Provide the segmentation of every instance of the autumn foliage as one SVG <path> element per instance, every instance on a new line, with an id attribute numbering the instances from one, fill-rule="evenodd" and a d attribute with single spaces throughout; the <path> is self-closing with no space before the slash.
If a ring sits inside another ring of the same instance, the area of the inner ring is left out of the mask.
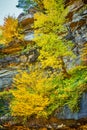
<path id="1" fill-rule="evenodd" d="M 82 94 L 86 89 L 87 76 L 87 67 L 82 65 L 82 64 L 77 66 L 73 65 L 73 61 L 75 57 L 75 55 L 72 50 L 73 44 L 71 41 L 64 40 L 64 36 L 67 34 L 67 30 L 65 26 L 66 18 L 65 18 L 68 12 L 68 9 L 64 7 L 64 0 L 35 0 L 37 3 L 40 10 L 37 11 L 34 16 L 34 26 L 33 24 L 34 32 L 34 36 L 35 36 L 33 40 L 35 44 L 34 47 L 30 47 L 29 49 L 35 48 L 39 52 L 39 56 L 36 62 L 27 65 L 30 67 L 25 71 L 18 71 L 18 74 L 14 77 L 13 82 L 13 88 L 11 92 L 13 96 L 10 106 L 12 116 L 31 117 L 31 116 L 38 117 L 47 117 L 53 113 L 55 112 L 55 110 L 60 108 L 66 105 L 68 105 L 71 110 L 73 111 L 78 110 L 79 102 L 80 98 Z M 5 43 L 7 43 L 7 41 L 11 41 L 13 37 L 21 38 L 20 34 L 20 30 L 18 27 L 18 22 L 14 19 L 10 17 L 8 17 L 5 21 L 5 25 L 1 28 L 2 30 Z M 84 55 L 86 55 L 86 45 L 83 50 L 84 51 Z M 10 27 L 7 25 L 11 25 Z"/>
<path id="2" fill-rule="evenodd" d="M 1 33 L 2 31 L 2 36 L 0 38 L 0 43 L 3 44 L 7 44 L 13 40 L 16 39 L 20 39 L 18 40 L 23 39 L 23 35 L 21 34 L 23 30 L 22 29 L 22 28 L 18 26 L 18 20 L 15 18 L 11 16 L 7 16 L 9 17 L 5 17 L 4 20 L 4 24 L 1 26 L 0 27 Z"/>

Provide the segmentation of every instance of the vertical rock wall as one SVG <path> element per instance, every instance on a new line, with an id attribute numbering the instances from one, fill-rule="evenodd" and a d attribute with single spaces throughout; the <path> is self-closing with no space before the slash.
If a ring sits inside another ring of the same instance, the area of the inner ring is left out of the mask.
<path id="1" fill-rule="evenodd" d="M 68 19 L 68 23 L 67 21 L 66 25 L 68 29 L 68 34 L 65 39 L 72 40 L 74 44 L 73 50 L 76 55 L 77 55 L 77 60 L 76 58 L 75 64 L 77 64 L 77 66 L 80 62 L 80 57 L 82 49 L 85 43 L 86 45 L 87 43 L 87 4 L 86 6 L 87 2 L 86 0 L 66 0 L 66 6 L 70 7 L 69 8 L 69 13 L 67 17 Z M 28 62 L 35 62 L 39 54 L 38 53 L 36 50 L 31 50 L 30 52 L 24 53 L 20 55 L 16 55 L 9 58 L 0 58 L 0 68 L 1 66 L 0 75 L 0 90 L 7 88 L 11 86 L 13 77 L 14 77 L 17 72 L 17 70 L 18 66 L 22 64 L 26 64 Z M 72 113 L 68 107 L 66 105 L 63 109 L 62 112 L 58 113 L 56 113 L 56 115 L 58 118 L 67 119 L 76 119 L 80 118 L 87 117 L 87 93 L 84 93 L 82 96 L 81 102 L 80 105 L 80 111 L 77 113 Z M 19 23 L 21 23 L 24 29 L 25 39 L 25 41 L 30 42 L 32 41 L 33 37 L 33 30 L 32 25 L 34 21 L 33 14 L 35 12 L 34 8 L 30 8 L 28 11 L 28 13 L 26 15 L 23 13 L 19 15 L 18 19 Z M 13 68 L 12 65 L 9 70 L 9 67 L 7 66 L 11 66 L 9 65 L 14 64 Z M 3 55 L 5 51 L 6 53 L 5 48 L 1 53 L 3 52 Z M 9 49 L 8 50 L 9 52 Z"/>
<path id="2" fill-rule="evenodd" d="M 78 119 L 87 117 L 87 93 L 83 93 L 80 103 L 80 110 L 77 112 L 73 112 L 67 107 L 69 106 L 64 106 L 66 107 L 62 108 L 62 111 L 58 112 L 57 114 L 57 111 L 55 115 L 57 118 L 64 119 L 76 119 L 77 120 Z"/>

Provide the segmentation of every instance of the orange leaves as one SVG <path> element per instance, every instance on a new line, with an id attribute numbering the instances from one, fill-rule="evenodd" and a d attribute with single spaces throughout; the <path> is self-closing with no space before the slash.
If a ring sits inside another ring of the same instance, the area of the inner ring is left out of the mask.
<path id="1" fill-rule="evenodd" d="M 13 40 L 14 38 L 21 39 L 23 38 L 23 35 L 19 33 L 23 30 L 19 27 L 18 26 L 18 20 L 16 18 L 9 16 L 6 18 L 4 18 L 4 25 L 0 27 L 0 28 L 2 32 L 2 38 L 0 38 L 0 42 L 1 40 L 3 44 L 7 44 Z"/>

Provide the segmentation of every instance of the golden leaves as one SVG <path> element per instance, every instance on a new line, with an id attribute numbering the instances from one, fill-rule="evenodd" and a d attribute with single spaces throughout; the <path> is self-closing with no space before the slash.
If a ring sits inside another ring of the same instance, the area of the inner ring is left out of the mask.
<path id="1" fill-rule="evenodd" d="M 47 116 L 47 114 L 45 110 L 47 105 L 49 104 L 49 99 L 45 94 L 45 89 L 46 89 L 44 85 L 43 84 L 46 80 L 46 78 L 42 78 L 41 80 L 41 73 L 39 76 L 38 71 L 35 71 L 30 73 L 24 72 L 20 72 L 20 74 L 17 74 L 14 80 L 14 87 L 16 87 L 16 89 L 11 91 L 14 97 L 14 100 L 13 98 L 10 108 L 11 106 L 12 113 L 15 117 L 16 115 L 19 116 L 29 116 L 36 115 L 37 117 L 42 116 Z"/>
<path id="2" fill-rule="evenodd" d="M 20 32 L 22 31 L 22 28 L 18 27 L 18 20 L 16 18 L 9 16 L 8 17 L 4 19 L 4 23 L 3 26 L 0 27 L 2 31 L 2 37 L 0 38 L 0 42 L 4 44 L 7 44 L 13 40 L 14 38 L 21 39 L 23 38 L 23 36 Z"/>

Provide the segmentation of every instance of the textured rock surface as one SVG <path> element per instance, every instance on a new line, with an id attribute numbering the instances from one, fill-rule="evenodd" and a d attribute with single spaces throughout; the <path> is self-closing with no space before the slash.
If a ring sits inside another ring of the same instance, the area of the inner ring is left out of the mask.
<path id="1" fill-rule="evenodd" d="M 87 44 L 87 8 L 86 4 L 87 4 L 86 0 L 66 0 L 66 5 L 70 7 L 69 8 L 70 11 L 67 17 L 69 19 L 66 25 L 68 29 L 68 34 L 65 39 L 72 40 L 74 44 L 73 50 L 76 55 L 77 55 L 77 60 L 76 58 L 75 64 L 77 64 L 77 66 L 80 62 L 80 58 L 81 50 L 83 47 L 86 42 Z M 24 65 L 29 62 L 34 62 L 36 61 L 39 54 L 38 54 L 37 50 L 31 50 L 21 54 L 13 55 L 14 53 L 19 51 L 22 50 L 20 46 L 20 44 L 23 42 L 19 41 L 21 42 L 18 41 L 19 44 L 15 44 L 15 46 L 13 43 L 8 46 L 7 48 L 3 48 L 3 50 L 1 46 L 0 50 L 0 54 L 4 54 L 6 55 L 11 54 L 11 56 L 6 56 L 2 58 L 0 58 L 0 68 L 1 66 L 0 75 L 0 88 L 1 90 L 7 88 L 11 86 L 12 80 L 12 79 L 17 72 L 16 69 L 17 69 L 19 65 L 23 64 Z M 32 26 L 34 21 L 33 14 L 35 12 L 34 8 L 31 8 L 27 11 L 29 12 L 25 15 L 24 13 L 20 14 L 18 18 L 19 22 L 23 27 L 24 28 L 25 40 L 29 42 L 32 41 L 33 35 L 33 30 Z M 81 103 L 80 106 L 80 111 L 77 113 L 72 113 L 67 106 L 64 107 L 62 113 L 56 113 L 56 115 L 58 118 L 67 119 L 76 119 L 80 118 L 87 117 L 87 95 L 85 92 L 82 97 Z"/>
<path id="2" fill-rule="evenodd" d="M 18 16 L 18 20 L 20 24 L 21 24 L 24 29 L 24 36 L 25 34 L 24 40 L 26 41 L 30 41 L 34 38 L 33 29 L 32 24 L 33 26 L 34 21 L 34 17 L 33 16 L 36 11 L 32 6 L 31 8 L 29 8 L 27 13 L 24 15 L 23 14 L 23 13 Z"/>
<path id="3" fill-rule="evenodd" d="M 15 70 L 10 69 L 12 70 L 7 70 L 3 69 L 5 70 L 0 70 L 0 90 L 2 90 L 6 88 L 11 88 L 12 80 L 13 76 L 18 72 Z"/>
<path id="4" fill-rule="evenodd" d="M 0 49 L 0 57 L 1 55 L 0 62 L 0 68 L 1 66 L 0 75 L 0 90 L 4 90 L 6 88 L 11 87 L 13 77 L 14 77 L 17 72 L 17 69 L 21 69 L 21 70 L 25 68 L 26 68 L 26 64 L 31 62 L 35 62 L 36 61 L 38 56 L 39 56 L 39 54 L 36 49 L 29 50 L 29 48 L 27 51 L 23 52 L 22 51 L 22 50 L 24 47 L 26 51 L 27 46 L 27 44 L 31 43 L 34 36 L 33 37 L 33 32 L 32 25 L 34 21 L 33 14 L 35 11 L 35 9 L 30 7 L 28 11 L 25 16 L 25 13 L 21 13 L 18 17 L 19 25 L 20 23 L 23 27 L 24 31 L 25 38 L 24 36 L 24 41 L 18 40 L 19 39 L 14 39 L 14 41 L 12 41 L 7 45 L 9 46 L 2 46 L 1 44 Z M 25 6 L 25 2 L 21 4 L 23 4 L 23 6 Z M 19 1 L 19 6 L 20 4 L 20 0 Z"/>
<path id="5" fill-rule="evenodd" d="M 17 69 L 23 70 L 26 69 L 28 63 L 34 63 L 37 59 L 39 55 L 38 51 L 35 49 L 33 49 L 27 52 L 23 52 L 25 53 L 17 55 L 12 56 L 14 55 L 10 56 L 6 56 L 0 59 L 0 68 L 1 66 L 0 73 L 0 90 L 2 90 L 6 88 L 11 87 L 13 77 L 14 77 L 17 72 Z"/>
<path id="6" fill-rule="evenodd" d="M 84 93 L 82 96 L 80 104 L 80 108 L 79 112 L 74 113 L 72 112 L 71 111 L 66 105 L 62 110 L 62 112 L 58 113 L 57 113 L 54 115 L 61 119 L 76 119 L 77 120 L 78 119 L 87 117 L 87 93 Z"/>
<path id="7" fill-rule="evenodd" d="M 67 17 L 69 20 L 68 24 L 67 22 L 66 25 L 68 29 L 68 33 L 69 32 L 67 36 L 65 37 L 68 39 L 73 41 L 74 42 L 74 46 L 73 51 L 76 52 L 74 53 L 78 55 L 81 54 L 81 50 L 84 45 L 87 41 L 87 6 L 84 1 L 80 0 L 70 0 L 70 3 L 68 0 L 68 3 L 67 3 L 69 7 L 69 13 Z"/>
<path id="8" fill-rule="evenodd" d="M 69 7 L 70 12 L 69 13 L 67 17 L 69 20 L 66 24 L 66 25 L 68 29 L 68 36 L 67 34 L 66 39 L 71 40 L 72 40 L 74 44 L 73 51 L 77 56 L 77 57 L 74 62 L 75 62 L 76 65 L 79 65 L 81 63 L 80 58 L 83 46 L 87 43 L 87 5 L 86 1 L 82 0 L 66 0 L 66 5 L 70 6 Z M 84 93 L 82 96 L 80 104 L 80 111 L 75 113 L 71 112 L 71 110 L 67 107 L 69 106 L 65 106 L 62 111 L 63 112 L 57 113 L 56 112 L 56 116 L 61 119 L 78 119 L 87 117 L 87 93 Z M 86 66 L 87 64 L 87 57 L 86 59 Z"/>

